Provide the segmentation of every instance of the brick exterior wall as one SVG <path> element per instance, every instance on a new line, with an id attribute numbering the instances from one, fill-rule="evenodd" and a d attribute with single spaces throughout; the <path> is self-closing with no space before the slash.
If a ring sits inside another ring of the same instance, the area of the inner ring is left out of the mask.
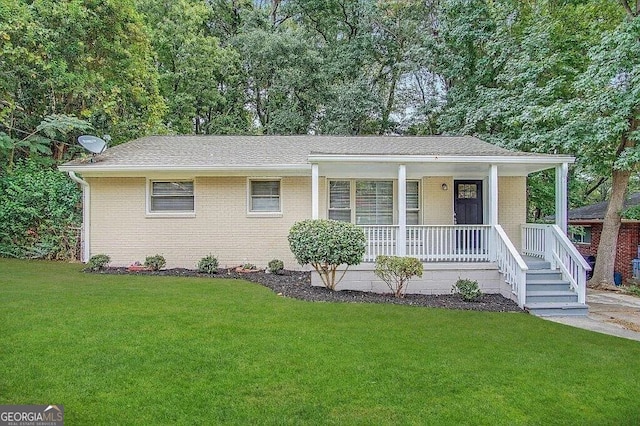
<path id="1" fill-rule="evenodd" d="M 286 269 L 300 268 L 289 249 L 287 238 L 288 232 L 293 223 L 311 217 L 311 177 L 281 177 L 282 215 L 259 217 L 247 213 L 247 192 L 248 178 L 244 176 L 226 177 L 198 177 L 194 178 L 195 214 L 185 215 L 148 215 L 146 210 L 148 180 L 144 177 L 86 177 L 91 189 L 90 255 L 104 253 L 111 256 L 113 266 L 127 266 L 136 261 L 143 262 L 145 257 L 161 253 L 166 259 L 168 268 L 179 267 L 194 268 L 201 257 L 212 254 L 218 258 L 221 267 L 238 265 L 249 262 L 263 268 L 273 258 L 284 260 Z M 453 224 L 453 177 L 424 177 L 421 181 L 421 209 L 423 224 Z M 518 248 L 520 239 L 520 225 L 525 222 L 525 177 L 499 177 L 499 221 Z M 325 218 L 327 214 L 327 178 L 319 177 L 319 218 Z M 163 180 L 189 179 L 189 176 L 171 175 Z M 442 183 L 447 183 L 448 191 L 442 191 Z"/>
<path id="2" fill-rule="evenodd" d="M 623 281 L 627 281 L 633 278 L 632 260 L 638 257 L 638 246 L 640 243 L 640 223 L 630 222 L 622 222 L 618 236 L 618 242 L 615 265 L 615 271 L 622 273 Z M 580 223 L 580 226 L 591 226 L 591 244 L 576 244 L 578 251 L 585 256 L 591 255 L 596 256 L 602 230 L 602 223 Z"/>
<path id="3" fill-rule="evenodd" d="M 422 194 L 423 220 L 422 224 L 427 225 L 452 225 L 454 216 L 453 193 L 453 177 L 433 177 L 425 177 L 422 181 Z M 449 189 L 446 191 L 442 190 L 442 184 L 446 184 Z"/>
<path id="4" fill-rule="evenodd" d="M 521 246 L 522 233 L 521 230 L 522 225 L 526 223 L 526 177 L 499 177 L 498 184 L 498 222 L 502 227 L 516 248 L 518 250 Z"/>
<path id="5" fill-rule="evenodd" d="M 289 270 L 299 267 L 289 249 L 287 239 L 288 231 L 294 222 L 311 217 L 310 177 L 282 177 L 281 190 L 282 215 L 271 217 L 250 216 L 247 212 L 247 176 L 236 177 L 197 177 L 194 182 L 195 200 L 195 215 L 178 217 L 146 215 L 146 188 L 147 182 L 145 178 L 87 178 L 91 188 L 91 255 L 102 253 L 109 254 L 114 266 L 126 266 L 136 261 L 144 262 L 145 257 L 158 253 L 166 258 L 168 268 L 178 267 L 195 268 L 198 260 L 210 253 L 218 257 L 221 267 L 238 265 L 248 262 L 264 268 L 271 259 L 282 259 Z"/>

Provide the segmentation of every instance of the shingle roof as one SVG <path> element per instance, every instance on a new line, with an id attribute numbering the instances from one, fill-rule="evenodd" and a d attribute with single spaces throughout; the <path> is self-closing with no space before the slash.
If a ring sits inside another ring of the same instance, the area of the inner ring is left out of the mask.
<path id="1" fill-rule="evenodd" d="M 365 155 L 383 156 L 406 155 L 445 156 L 469 156 L 544 157 L 544 154 L 537 154 L 511 151 L 470 136 L 459 137 L 449 136 L 412 137 L 384 136 L 324 136 L 302 135 L 300 136 L 151 136 L 138 139 L 108 149 L 96 158 L 96 162 L 90 164 L 85 160 L 75 160 L 64 165 L 62 169 L 72 169 L 78 166 L 84 169 L 99 169 L 103 167 L 156 167 L 160 169 L 164 167 L 269 166 L 283 165 L 292 166 L 301 166 L 308 165 L 308 155 L 313 154 Z"/>
<path id="2" fill-rule="evenodd" d="M 608 206 L 608 201 L 605 201 L 569 210 L 568 213 L 568 218 L 570 221 L 591 220 L 603 220 Z M 631 194 L 625 201 L 624 206 L 625 209 L 640 204 L 640 192 Z"/>

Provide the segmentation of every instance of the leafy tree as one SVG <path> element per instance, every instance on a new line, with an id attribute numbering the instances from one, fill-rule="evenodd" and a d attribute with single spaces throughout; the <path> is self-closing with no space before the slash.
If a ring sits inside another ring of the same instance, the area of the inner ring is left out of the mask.
<path id="1" fill-rule="evenodd" d="M 581 187 L 581 194 L 594 194 L 601 185 L 611 181 L 611 210 L 606 219 L 593 281 L 611 283 L 613 276 L 613 262 L 621 205 L 630 177 L 637 163 L 638 80 L 637 76 L 639 43 L 637 8 L 626 1 L 597 0 L 558 3 L 550 1 L 523 2 L 475 0 L 467 15 L 460 12 L 471 5 L 467 1 L 447 0 L 442 3 L 444 15 L 438 26 L 433 60 L 437 70 L 444 75 L 447 89 L 447 104 L 441 113 L 440 124 L 444 131 L 477 135 L 492 142 L 508 147 L 539 152 L 569 153 L 578 156 L 577 169 L 572 172 L 584 183 L 573 184 L 574 188 Z M 529 187 L 552 194 L 548 184 Z M 530 200 L 539 200 L 545 197 L 531 196 Z M 540 200 L 534 210 L 543 206 Z"/>
<path id="2" fill-rule="evenodd" d="M 588 68 L 577 82 L 579 94 L 575 102 L 575 108 L 579 114 L 574 128 L 575 140 L 580 142 L 581 155 L 599 165 L 600 169 L 608 170 L 612 177 L 612 187 L 597 254 L 597 260 L 591 282 L 595 285 L 612 285 L 618 233 L 625 196 L 632 173 L 636 172 L 640 163 L 640 73 L 640 8 L 635 8 L 619 26 L 603 35 L 601 42 L 592 48 L 589 54 L 591 62 Z M 629 2 L 623 1 L 627 11 L 631 10 Z"/>
<path id="3" fill-rule="evenodd" d="M 17 154 L 18 158 L 30 156 L 49 156 L 52 154 L 50 146 L 55 146 L 57 152 L 62 152 L 67 145 L 65 141 L 69 139 L 69 135 L 87 131 L 93 127 L 87 121 L 71 116 L 54 114 L 46 117 L 43 120 L 33 131 L 22 138 L 18 139 L 13 138 L 6 133 L 0 131 L 0 159 L 4 158 L 6 165 L 6 170 L 11 172 Z"/>
<path id="4" fill-rule="evenodd" d="M 157 55 L 157 64 L 160 77 L 160 90 L 168 106 L 168 112 L 165 118 L 166 125 L 171 131 L 181 134 L 213 134 L 246 133 L 250 125 L 248 113 L 244 107 L 243 79 L 241 71 L 239 54 L 231 47 L 221 47 L 218 38 L 212 35 L 208 25 L 212 18 L 212 10 L 203 1 L 181 0 L 170 2 L 160 2 L 149 0 L 140 0 L 139 3 L 153 35 L 152 43 Z"/>
<path id="5" fill-rule="evenodd" d="M 251 28 L 236 37 L 233 42 L 243 59 L 243 66 L 247 81 L 248 102 L 263 132 L 269 134 L 306 134 L 316 117 L 319 102 L 323 96 L 324 83 L 322 74 L 317 72 L 320 67 L 320 58 L 301 33 L 294 28 L 284 27 L 271 27 L 264 21 L 256 28 Z M 269 17 L 259 14 L 265 21 Z"/>
<path id="6" fill-rule="evenodd" d="M 152 60 L 152 52 L 143 22 L 130 0 L 108 0 L 99 2 L 40 0 L 29 2 L 5 0 L 0 8 L 0 54 L 3 59 L 0 63 L 0 103 L 3 108 L 0 125 L 12 139 L 20 139 L 36 127 L 41 117 L 54 114 L 74 115 L 91 122 L 97 132 L 111 134 L 115 143 L 157 130 L 164 111 L 164 104 L 158 93 L 157 76 Z M 55 158 L 62 158 L 65 153 L 56 151 L 69 145 L 51 146 Z"/>

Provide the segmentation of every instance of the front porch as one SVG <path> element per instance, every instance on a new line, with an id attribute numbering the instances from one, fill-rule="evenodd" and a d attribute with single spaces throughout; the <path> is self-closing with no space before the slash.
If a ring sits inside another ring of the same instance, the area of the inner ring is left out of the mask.
<path id="1" fill-rule="evenodd" d="M 522 226 L 522 248 L 518 251 L 500 225 L 430 225 L 406 226 L 405 241 L 400 241 L 399 226 L 362 226 L 368 241 L 363 263 L 347 271 L 338 289 L 383 292 L 387 292 L 388 288 L 373 272 L 377 255 L 393 255 L 417 257 L 424 265 L 423 277 L 412 279 L 406 292 L 414 294 L 447 294 L 458 278 L 467 278 L 477 280 L 482 292 L 500 294 L 517 302 L 520 307 L 541 315 L 582 315 L 586 313 L 586 276 L 589 266 L 558 225 L 526 224 Z"/>
<path id="2" fill-rule="evenodd" d="M 425 277 L 410 282 L 408 292 L 434 294 L 448 293 L 458 278 L 476 279 L 484 293 L 500 293 L 513 299 L 524 309 L 536 297 L 537 302 L 558 302 L 555 288 L 531 294 L 532 282 L 548 276 L 566 286 L 576 304 L 584 306 L 587 264 L 566 236 L 567 222 L 567 188 L 568 164 L 574 161 L 572 157 L 511 152 L 500 149 L 495 154 L 475 149 L 465 152 L 466 145 L 472 146 L 473 140 L 465 139 L 442 151 L 435 149 L 432 154 L 403 152 L 396 155 L 341 153 L 312 153 L 308 158 L 311 168 L 311 215 L 313 219 L 324 218 L 347 221 L 362 227 L 366 235 L 367 245 L 363 264 L 348 272 L 339 288 L 388 292 L 384 283 L 372 273 L 377 255 L 412 256 L 423 262 Z M 548 169 L 555 169 L 555 225 L 525 224 L 527 199 L 526 179 L 529 174 Z M 522 255 L 538 258 L 548 264 L 549 274 L 531 273 Z M 556 292 L 566 296 L 564 287 Z"/>

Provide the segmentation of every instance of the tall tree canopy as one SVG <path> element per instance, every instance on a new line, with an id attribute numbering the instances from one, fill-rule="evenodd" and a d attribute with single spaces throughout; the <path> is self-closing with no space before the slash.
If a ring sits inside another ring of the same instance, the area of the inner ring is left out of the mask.
<path id="1" fill-rule="evenodd" d="M 577 166 L 571 169 L 571 200 L 573 205 L 611 197 L 594 281 L 611 281 L 615 240 L 625 193 L 630 184 L 637 186 L 639 100 L 640 0 L 197 0 L 158 1 L 154 0 L 1 0 L 0 5 L 0 163 L 6 172 L 22 157 L 50 157 L 58 161 L 75 153 L 70 147 L 80 130 L 112 135 L 114 143 L 156 132 L 208 134 L 245 133 L 282 134 L 472 134 L 502 146 L 523 150 L 577 155 Z M 553 175 L 542 172 L 529 180 L 529 210 L 535 218 L 553 213 Z"/>
<path id="2" fill-rule="evenodd" d="M 164 112 L 164 104 L 158 92 L 157 73 L 153 61 L 153 54 L 143 21 L 133 4 L 127 0 L 107 0 L 98 2 L 41 0 L 30 2 L 15 0 L 3 0 L 0 10 L 0 82 L 1 124 L 4 132 L 15 139 L 32 131 L 45 116 L 52 114 L 74 115 L 90 121 L 98 132 L 110 133 L 116 143 L 157 130 Z M 62 152 L 55 152 L 56 158 L 62 158 Z"/>

